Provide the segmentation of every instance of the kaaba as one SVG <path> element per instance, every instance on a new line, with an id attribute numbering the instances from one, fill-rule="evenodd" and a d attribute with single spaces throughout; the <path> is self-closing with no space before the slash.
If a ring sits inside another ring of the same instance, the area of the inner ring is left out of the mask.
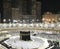
<path id="1" fill-rule="evenodd" d="M 29 41 L 30 39 L 30 31 L 20 31 L 20 40 Z"/>

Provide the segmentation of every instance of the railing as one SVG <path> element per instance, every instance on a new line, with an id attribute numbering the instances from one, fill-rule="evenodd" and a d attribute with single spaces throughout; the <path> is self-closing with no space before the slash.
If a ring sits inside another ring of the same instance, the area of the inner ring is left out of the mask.
<path id="1" fill-rule="evenodd" d="M 7 24 L 8 23 L 2 23 L 4 24 L 0 24 L 0 31 L 2 33 L 1 31 L 11 31 L 15 30 L 13 31 L 20 30 L 25 30 L 36 31 L 36 30 L 41 31 L 41 30 L 44 31 L 51 31 L 55 33 L 58 32 L 56 33 L 60 33 L 60 26 L 56 24 L 50 24 L 38 23 L 26 24 L 15 23 L 11 23 Z"/>

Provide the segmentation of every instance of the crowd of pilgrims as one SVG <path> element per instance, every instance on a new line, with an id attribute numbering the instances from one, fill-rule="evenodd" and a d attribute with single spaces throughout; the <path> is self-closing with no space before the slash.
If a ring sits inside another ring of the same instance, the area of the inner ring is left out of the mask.
<path id="1" fill-rule="evenodd" d="M 50 49 L 48 48 L 53 49 L 60 49 L 59 44 L 59 42 L 58 41 L 54 41 L 48 40 L 49 46 L 46 48 L 44 49 Z"/>

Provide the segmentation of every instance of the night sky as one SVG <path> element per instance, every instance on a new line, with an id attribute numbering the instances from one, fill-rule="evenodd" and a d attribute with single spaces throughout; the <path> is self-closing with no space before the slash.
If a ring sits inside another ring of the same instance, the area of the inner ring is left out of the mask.
<path id="1" fill-rule="evenodd" d="M 60 1 L 58 0 L 40 0 L 42 3 L 42 13 L 49 11 L 49 12 L 56 13 L 60 13 Z"/>

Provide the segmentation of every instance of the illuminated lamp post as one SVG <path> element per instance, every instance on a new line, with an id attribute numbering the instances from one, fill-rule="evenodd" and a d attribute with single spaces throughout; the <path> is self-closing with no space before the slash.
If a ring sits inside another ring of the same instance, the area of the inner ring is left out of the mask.
<path id="1" fill-rule="evenodd" d="M 51 19 L 48 19 L 49 23 L 51 23 Z"/>
<path id="2" fill-rule="evenodd" d="M 39 24 L 36 24 L 37 27 L 39 27 Z"/>
<path id="3" fill-rule="evenodd" d="M 6 23 L 6 19 L 3 19 L 4 24 L 3 25 L 4 28 L 6 28 L 7 24 L 4 23 Z"/>
<path id="4" fill-rule="evenodd" d="M 3 19 L 3 22 L 6 23 L 6 19 Z"/>
<path id="5" fill-rule="evenodd" d="M 32 23 L 34 23 L 34 19 L 33 18 Z"/>
<path id="6" fill-rule="evenodd" d="M 19 24 L 19 27 L 22 27 L 22 24 Z"/>
<path id="7" fill-rule="evenodd" d="M 13 26 L 12 25 L 11 23 L 11 19 L 8 19 L 9 23 L 9 27 Z"/>
<path id="8" fill-rule="evenodd" d="M 42 20 L 44 23 L 45 19 L 45 18 L 43 18 Z"/>
<path id="9" fill-rule="evenodd" d="M 39 19 L 35 20 L 38 22 L 39 22 Z"/>
<path id="10" fill-rule="evenodd" d="M 13 23 L 17 23 L 17 20 L 13 20 Z"/>
<path id="11" fill-rule="evenodd" d="M 33 27 L 33 24 L 30 25 Z"/>

